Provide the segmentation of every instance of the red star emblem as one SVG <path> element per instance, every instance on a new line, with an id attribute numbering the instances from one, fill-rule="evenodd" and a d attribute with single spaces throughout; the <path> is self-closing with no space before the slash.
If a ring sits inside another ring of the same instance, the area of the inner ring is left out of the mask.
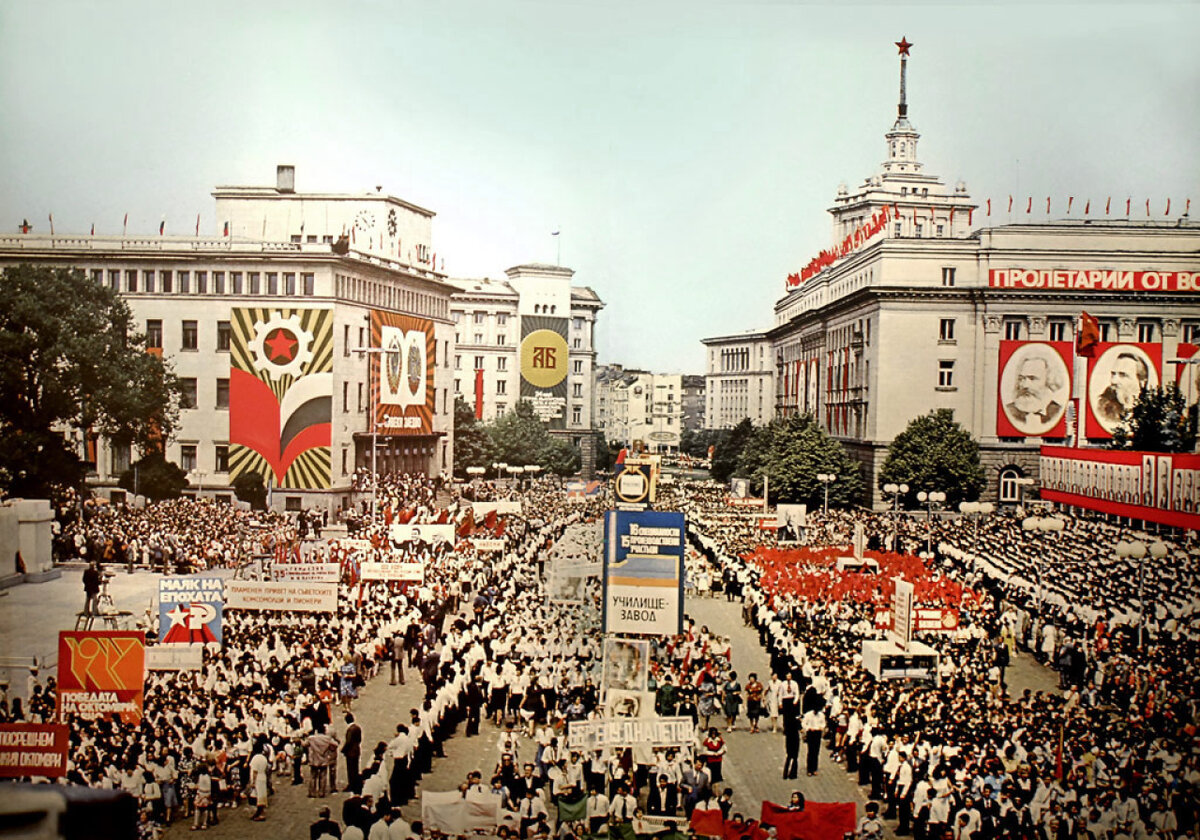
<path id="1" fill-rule="evenodd" d="M 899 55 L 904 56 L 909 56 L 909 51 L 913 44 L 907 41 L 905 36 L 902 36 L 902 40 L 899 42 L 894 42 L 899 49 Z"/>
<path id="2" fill-rule="evenodd" d="M 295 337 L 288 331 L 281 328 L 276 328 L 263 343 L 268 349 L 269 357 L 272 362 L 286 364 L 294 358 L 298 343 Z"/>

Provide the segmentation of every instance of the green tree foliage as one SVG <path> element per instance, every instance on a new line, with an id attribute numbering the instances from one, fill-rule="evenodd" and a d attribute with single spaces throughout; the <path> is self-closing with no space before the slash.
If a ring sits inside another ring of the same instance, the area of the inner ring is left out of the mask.
<path id="1" fill-rule="evenodd" d="M 267 491 L 261 475 L 257 473 L 247 472 L 240 475 L 231 483 L 237 499 L 249 503 L 254 510 L 266 510 Z"/>
<path id="2" fill-rule="evenodd" d="M 522 400 L 513 409 L 497 419 L 487 427 L 487 434 L 490 439 L 493 459 L 511 465 L 538 465 L 548 472 L 553 472 L 560 475 L 570 475 L 578 471 L 580 464 L 580 453 L 567 439 L 550 434 L 543 423 L 534 414 L 532 406 L 528 401 Z"/>
<path id="3" fill-rule="evenodd" d="M 980 460 L 978 444 L 962 426 L 956 422 L 951 409 L 938 409 L 913 419 L 888 447 L 888 455 L 878 477 L 879 488 L 890 483 L 909 485 L 909 493 L 901 499 L 906 504 L 914 503 L 917 492 L 938 490 L 946 493 L 948 506 L 956 506 L 960 501 L 977 499 L 987 480 Z"/>
<path id="4" fill-rule="evenodd" d="M 745 418 L 732 429 L 714 451 L 710 473 L 715 480 L 724 483 L 731 477 L 738 468 L 740 458 L 744 449 L 754 432 L 754 428 L 749 418 Z"/>
<path id="5" fill-rule="evenodd" d="M 44 495 L 52 485 L 75 485 L 82 476 L 82 465 L 75 449 L 58 431 L 69 429 L 88 429 L 107 438 L 131 442 L 144 451 L 168 438 L 178 416 L 177 384 L 160 357 L 145 352 L 144 337 L 136 333 L 129 306 L 109 287 L 88 280 L 82 271 L 24 265 L 6 269 L 0 279 L 0 418 L 0 438 L 19 445 L 0 448 L 0 466 L 12 477 L 9 491 L 27 495 Z"/>
<path id="6" fill-rule="evenodd" d="M 729 430 L 719 429 L 707 429 L 697 430 L 685 429 L 681 435 L 680 452 L 698 458 L 707 458 L 709 447 L 719 448 L 729 435 Z"/>
<path id="7" fill-rule="evenodd" d="M 736 473 L 752 478 L 753 492 L 760 493 L 766 476 L 771 502 L 804 503 L 817 508 L 824 502 L 824 485 L 817 480 L 817 474 L 830 473 L 838 475 L 838 480 L 829 486 L 829 502 L 831 506 L 847 506 L 862 497 L 863 482 L 859 465 L 850 458 L 840 443 L 825 433 L 811 414 L 797 414 L 775 420 L 754 431 L 744 447 Z"/>
<path id="8" fill-rule="evenodd" d="M 1176 384 L 1172 383 L 1163 387 L 1143 389 L 1128 416 L 1113 432 L 1112 448 L 1128 448 L 1140 451 L 1167 452 L 1189 452 L 1194 451 L 1197 437 L 1197 405 L 1188 406 L 1184 396 Z"/>
<path id="9" fill-rule="evenodd" d="M 119 486 L 131 493 L 136 493 L 156 502 L 180 497 L 182 490 L 189 485 L 186 472 L 175 463 L 167 461 L 160 450 L 153 450 L 120 475 Z"/>
<path id="10" fill-rule="evenodd" d="M 606 440 L 603 432 L 598 430 L 595 434 L 596 470 L 611 471 L 621 448 L 619 442 Z"/>
<path id="11" fill-rule="evenodd" d="M 456 475 L 465 476 L 465 468 L 473 466 L 488 467 L 493 461 L 491 439 L 485 426 L 476 418 L 473 409 L 459 396 L 454 403 L 454 462 Z"/>

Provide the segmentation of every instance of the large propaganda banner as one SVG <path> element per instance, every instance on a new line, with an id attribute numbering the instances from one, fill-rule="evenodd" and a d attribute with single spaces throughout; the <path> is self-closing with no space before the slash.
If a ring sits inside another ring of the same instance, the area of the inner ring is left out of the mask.
<path id="1" fill-rule="evenodd" d="M 436 355 L 433 321 L 374 309 L 371 313 L 371 346 L 386 351 L 373 357 L 371 363 L 373 370 L 372 396 L 376 411 L 375 423 L 378 433 L 397 435 L 431 435 L 435 401 L 434 374 Z"/>
<path id="2" fill-rule="evenodd" d="M 259 474 L 266 483 L 285 489 L 329 489 L 331 478 L 331 454 L 333 313 L 331 309 L 232 308 L 231 315 L 229 434 L 230 445 L 229 462 L 231 480 L 243 474 Z"/>
<path id="3" fill-rule="evenodd" d="M 1200 271 L 1113 270 L 1080 268 L 1029 269 L 1024 268 L 989 269 L 989 286 L 995 288 L 1028 289 L 1073 291 L 1077 290 L 1119 292 L 1200 292 Z"/>
<path id="4" fill-rule="evenodd" d="M 0 778 L 17 778 L 25 776 L 40 776 L 52 778 L 64 776 L 67 770 L 67 754 L 69 746 L 69 727 L 61 724 L 0 723 Z"/>
<path id="5" fill-rule="evenodd" d="M 1087 404 L 1088 408 L 1088 422 L 1086 433 L 1088 438 L 1109 439 L 1134 405 L 1142 388 L 1157 388 L 1161 380 L 1162 345 L 1150 343 L 1098 343 L 1088 364 Z"/>
<path id="6" fill-rule="evenodd" d="M 1071 342 L 1001 341 L 999 351 L 999 373 L 996 435 L 1003 437 L 1065 437 L 1066 410 L 1071 394 L 1071 362 L 1074 356 Z"/>
<path id="7" fill-rule="evenodd" d="M 392 523 L 389 527 L 389 539 L 394 543 L 405 543 L 422 541 L 428 543 L 446 543 L 453 544 L 456 538 L 454 525 L 428 523 L 424 524 Z"/>
<path id="8" fill-rule="evenodd" d="M 682 631 L 683 607 L 683 557 L 686 522 L 683 513 L 642 511 L 610 511 L 605 516 L 605 542 L 603 582 L 603 627 L 605 633 L 675 635 Z"/>
<path id="9" fill-rule="evenodd" d="M 145 638 L 143 633 L 134 631 L 61 631 L 59 635 L 57 678 L 59 715 L 62 720 L 74 715 L 87 720 L 119 718 L 122 722 L 136 724 L 141 720 L 143 707 Z"/>
<path id="10" fill-rule="evenodd" d="M 1050 501 L 1191 530 L 1200 529 L 1200 455 L 1189 453 L 1159 453 L 1124 450 L 1099 450 L 1044 446 L 1041 450 L 1040 467 L 1041 497 Z"/>
<path id="11" fill-rule="evenodd" d="M 217 577 L 170 577 L 159 580 L 159 641 L 166 644 L 222 642 L 222 616 L 224 604 L 224 580 Z"/>
<path id="12" fill-rule="evenodd" d="M 567 378 L 569 367 L 567 333 L 568 319 L 543 316 L 521 316 L 520 374 L 520 399 L 529 400 L 538 419 L 553 429 L 565 429 Z"/>
<path id="13" fill-rule="evenodd" d="M 226 608 L 231 609 L 319 612 L 337 612 L 337 583 L 279 581 L 275 582 L 232 580 L 226 583 Z"/>

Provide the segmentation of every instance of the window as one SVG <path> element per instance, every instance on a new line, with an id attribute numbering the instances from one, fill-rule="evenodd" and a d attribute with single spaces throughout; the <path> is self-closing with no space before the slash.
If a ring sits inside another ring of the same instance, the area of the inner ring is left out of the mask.
<path id="1" fill-rule="evenodd" d="M 496 340 L 497 345 L 502 346 L 506 345 L 506 333 L 498 333 L 497 336 L 497 342 Z"/>
<path id="2" fill-rule="evenodd" d="M 104 278 L 104 269 L 92 269 L 91 272 L 92 281 L 97 285 L 102 285 Z"/>
<path id="3" fill-rule="evenodd" d="M 259 272 L 251 272 L 248 274 L 249 288 L 249 294 L 254 295 L 260 294 L 261 286 Z"/>
<path id="4" fill-rule="evenodd" d="M 126 270 L 126 290 L 129 292 L 136 292 L 138 288 L 138 272 L 135 270 Z"/>
<path id="5" fill-rule="evenodd" d="M 194 444 L 183 444 L 180 448 L 180 467 L 186 472 L 190 472 L 195 470 L 197 466 L 197 446 Z"/>
<path id="6" fill-rule="evenodd" d="M 454 393 L 457 395 L 461 394 L 461 380 L 456 378 L 454 381 Z"/>
<path id="7" fill-rule="evenodd" d="M 299 496 L 285 496 L 285 510 L 289 512 L 300 512 L 303 508 L 303 498 Z"/>
<path id="8" fill-rule="evenodd" d="M 230 283 L 232 295 L 241 295 L 243 292 L 243 272 L 230 272 Z"/>
<path id="9" fill-rule="evenodd" d="M 1138 322 L 1138 342 L 1143 343 L 1151 343 L 1156 341 L 1156 335 L 1155 324 L 1151 322 Z"/>
<path id="10" fill-rule="evenodd" d="M 941 224 L 936 224 L 936 236 L 941 238 L 944 234 L 944 226 Z"/>
<path id="11" fill-rule="evenodd" d="M 207 294 L 207 272 L 201 271 L 197 271 L 195 275 L 195 294 Z"/>
<path id="12" fill-rule="evenodd" d="M 462 313 L 457 311 L 452 312 L 452 322 L 457 325 L 460 321 Z"/>
<path id="13" fill-rule="evenodd" d="M 118 269 L 109 269 L 109 286 L 112 291 L 120 291 L 120 281 L 121 271 Z"/>
<path id="14" fill-rule="evenodd" d="M 348 391 L 349 381 L 343 381 L 342 398 L 343 409 L 344 414 L 349 412 L 348 403 Z"/>
<path id="15" fill-rule="evenodd" d="M 1067 323 L 1062 321 L 1052 321 L 1049 325 L 1049 340 L 1059 342 L 1067 340 Z"/>
<path id="16" fill-rule="evenodd" d="M 111 461 L 111 474 L 119 476 L 130 468 L 131 450 L 130 444 L 126 442 L 111 441 L 110 445 Z"/>
<path id="17" fill-rule="evenodd" d="M 290 235 L 290 242 L 293 244 L 299 244 L 303 241 L 301 235 L 297 234 L 292 234 L 294 235 Z"/>
<path id="18" fill-rule="evenodd" d="M 576 398 L 582 398 L 583 394 L 583 387 L 582 383 L 573 383 L 572 396 Z"/>
<path id="19" fill-rule="evenodd" d="M 213 272 L 213 293 L 219 295 L 225 294 L 225 272 Z"/>
<path id="20" fill-rule="evenodd" d="M 284 294 L 287 296 L 292 296 L 296 295 L 296 277 L 295 273 L 289 272 L 285 272 L 283 276 L 284 278 Z"/>
<path id="21" fill-rule="evenodd" d="M 954 383 L 953 379 L 955 362 L 952 360 L 940 360 L 938 372 L 938 387 L 944 389 L 949 389 L 954 387 Z"/>
<path id="22" fill-rule="evenodd" d="M 573 363 L 573 373 L 577 374 L 581 374 L 583 371 L 583 360 L 575 360 Z"/>
<path id="23" fill-rule="evenodd" d="M 198 328 L 197 321 L 193 320 L 184 320 L 182 323 L 182 334 L 181 349 L 193 351 L 198 349 Z"/>
<path id="24" fill-rule="evenodd" d="M 351 352 L 350 343 L 350 332 L 351 326 L 347 324 L 348 325 L 344 325 L 343 338 L 343 357 L 349 357 Z"/>
<path id="25" fill-rule="evenodd" d="M 955 275 L 956 269 L 953 267 L 943 267 L 941 271 L 943 287 L 953 287 L 955 284 Z"/>
<path id="26" fill-rule="evenodd" d="M 572 406 L 572 424 L 580 424 L 582 421 L 582 408 L 578 405 Z"/>
<path id="27" fill-rule="evenodd" d="M 178 284 L 177 291 L 181 294 L 190 294 L 190 282 L 191 276 L 189 271 L 180 271 L 178 275 Z M 165 286 L 163 291 L 166 291 Z"/>
<path id="28" fill-rule="evenodd" d="M 302 288 L 304 296 L 311 296 L 315 295 L 315 273 L 302 273 L 301 277 L 302 281 Z"/>
<path id="29" fill-rule="evenodd" d="M 497 358 L 497 371 L 507 371 L 507 357 L 502 356 Z"/>
<path id="30" fill-rule="evenodd" d="M 475 333 L 473 337 L 473 343 L 476 345 L 482 345 L 484 342 L 482 333 Z"/>
<path id="31" fill-rule="evenodd" d="M 1021 322 L 1014 320 L 1007 320 L 1004 322 L 1005 340 L 1020 340 L 1022 337 Z"/>
<path id="32" fill-rule="evenodd" d="M 454 357 L 454 370 L 461 370 L 461 355 L 456 354 Z"/>
<path id="33" fill-rule="evenodd" d="M 341 473 L 345 476 L 348 472 L 348 447 L 343 447 L 341 451 Z"/>
<path id="34" fill-rule="evenodd" d="M 143 286 L 145 293 L 154 293 L 156 289 L 156 284 L 155 282 L 156 276 L 154 271 L 146 271 L 142 273 L 144 282 Z"/>
<path id="35" fill-rule="evenodd" d="M 504 415 L 507 411 L 507 403 L 496 403 L 496 416 L 499 417 Z"/>
<path id="36" fill-rule="evenodd" d="M 181 390 L 180 401 L 180 409 L 192 409 L 196 408 L 198 403 L 197 396 L 197 380 L 194 378 L 180 378 L 179 381 Z"/>
<path id="37" fill-rule="evenodd" d="M 486 312 L 474 312 L 474 324 L 484 324 L 486 320 Z"/>
<path id="38" fill-rule="evenodd" d="M 496 393 L 501 395 L 506 394 L 506 380 L 502 379 L 498 379 L 496 383 Z"/>
<path id="39" fill-rule="evenodd" d="M 894 226 L 894 236 L 898 238 L 902 236 L 902 225 L 900 222 L 896 222 Z"/>
<path id="40" fill-rule="evenodd" d="M 1099 333 L 1099 342 L 1110 342 L 1114 331 L 1112 322 L 1107 321 L 1098 321 Z"/>
<path id="41" fill-rule="evenodd" d="M 162 321 L 159 319 L 151 319 L 146 321 L 146 344 L 147 348 L 162 349 Z"/>
<path id="42" fill-rule="evenodd" d="M 939 342 L 955 342 L 955 319 L 944 318 L 940 319 L 939 334 Z"/>
<path id="43" fill-rule="evenodd" d="M 507 313 L 497 313 L 496 318 L 496 322 L 498 326 L 506 326 L 507 322 Z"/>
<path id="44" fill-rule="evenodd" d="M 218 378 L 216 384 L 216 409 L 229 409 L 229 404 L 230 380 L 226 378 Z"/>
<path id="45" fill-rule="evenodd" d="M 574 337 L 572 345 L 573 349 L 582 349 L 582 339 L 578 337 Z"/>
<path id="46" fill-rule="evenodd" d="M 272 295 L 278 295 L 278 274 L 274 272 L 268 272 L 266 276 L 267 278 L 267 294 Z"/>
<path id="47" fill-rule="evenodd" d="M 915 226 L 915 236 L 918 238 L 922 238 L 923 234 L 923 223 L 917 222 Z"/>
<path id="48" fill-rule="evenodd" d="M 582 330 L 584 325 L 584 319 L 581 317 L 574 317 L 572 320 L 572 325 L 573 329 L 578 330 Z"/>
<path id="49" fill-rule="evenodd" d="M 1185 323 L 1182 328 L 1182 340 L 1187 343 L 1200 343 L 1200 323 Z"/>
<path id="50" fill-rule="evenodd" d="M 225 444 L 216 444 L 214 447 L 214 457 L 215 471 L 221 473 L 227 473 L 229 470 L 229 446 Z"/>
<path id="51" fill-rule="evenodd" d="M 364 385 L 360 381 L 357 385 L 357 411 L 361 413 L 364 409 Z"/>
<path id="52" fill-rule="evenodd" d="M 172 292 L 172 271 L 167 270 L 159 272 L 161 291 L 168 294 Z"/>
<path id="53" fill-rule="evenodd" d="M 474 356 L 474 370 L 480 370 L 484 369 L 484 356 Z"/>

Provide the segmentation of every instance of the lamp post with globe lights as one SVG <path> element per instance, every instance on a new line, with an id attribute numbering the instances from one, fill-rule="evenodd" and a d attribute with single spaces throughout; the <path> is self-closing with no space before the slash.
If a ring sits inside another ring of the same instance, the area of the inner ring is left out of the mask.
<path id="1" fill-rule="evenodd" d="M 1168 554 L 1168 547 L 1162 541 L 1156 541 L 1147 546 L 1143 541 L 1119 541 L 1114 548 L 1114 552 L 1118 558 L 1143 561 L 1148 552 L 1157 562 Z M 1145 627 L 1147 619 L 1147 606 L 1145 600 L 1145 589 L 1144 585 L 1145 571 L 1145 562 L 1138 562 L 1139 615 L 1138 640 L 1139 648 L 1144 648 L 1145 638 Z"/>
<path id="2" fill-rule="evenodd" d="M 970 520 L 974 520 L 974 532 L 972 553 L 977 555 L 977 549 L 979 529 L 979 522 L 982 517 L 989 515 L 994 512 L 995 508 L 993 504 L 989 502 L 976 502 L 964 501 L 959 504 L 959 511 Z"/>
<path id="3" fill-rule="evenodd" d="M 898 506 L 900 497 L 908 492 L 910 488 L 906 483 L 897 484 L 895 483 L 884 484 L 882 489 L 884 493 L 892 496 L 893 508 L 893 530 L 892 551 L 898 551 Z"/>
<path id="4" fill-rule="evenodd" d="M 1041 516 L 1030 516 L 1021 521 L 1022 529 L 1028 532 L 1038 532 L 1046 534 L 1059 533 L 1065 528 L 1065 521 L 1059 517 Z M 1036 562 L 1037 579 L 1037 602 L 1039 614 L 1042 610 L 1043 600 L 1042 561 L 1040 555 Z"/>
<path id="5" fill-rule="evenodd" d="M 946 493 L 939 491 L 926 491 L 922 490 L 917 493 L 917 499 L 927 506 L 927 544 L 926 549 L 927 553 L 931 552 L 932 526 L 932 510 L 935 505 L 939 505 L 946 501 Z"/>
<path id="6" fill-rule="evenodd" d="M 368 357 L 368 386 L 374 395 L 374 403 L 371 407 L 371 414 L 370 418 L 372 455 L 371 463 L 372 479 L 371 520 L 373 527 L 377 518 L 377 492 L 378 478 L 377 465 L 379 388 L 372 375 L 374 367 L 369 360 L 369 356 L 397 355 L 400 351 L 393 349 L 367 346 L 352 349 L 359 357 Z"/>
<path id="7" fill-rule="evenodd" d="M 823 484 L 824 491 L 823 513 L 827 518 L 828 508 L 828 501 L 829 485 L 838 479 L 838 475 L 829 473 L 818 473 L 817 480 Z"/>

